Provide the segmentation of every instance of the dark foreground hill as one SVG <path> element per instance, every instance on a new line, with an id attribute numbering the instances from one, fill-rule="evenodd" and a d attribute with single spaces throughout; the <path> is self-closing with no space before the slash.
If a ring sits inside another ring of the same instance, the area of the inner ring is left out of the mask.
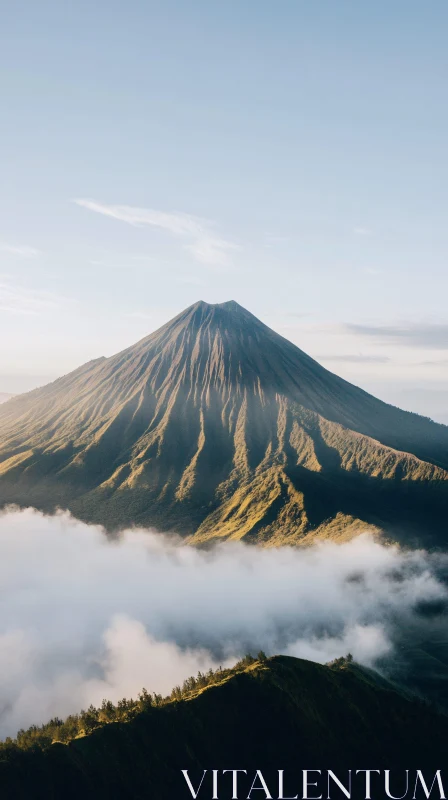
<path id="1" fill-rule="evenodd" d="M 332 667 L 287 657 L 276 657 L 233 671 L 216 684 L 190 694 L 190 699 L 169 702 L 159 707 L 149 707 L 127 722 L 106 724 L 88 735 L 64 744 L 51 744 L 45 749 L 21 750 L 12 746 L 0 748 L 0 794 L 7 800 L 36 800 L 88 798 L 178 800 L 191 796 L 180 770 L 187 769 L 196 788 L 204 769 L 208 769 L 199 798 L 212 799 L 211 770 L 246 769 L 249 775 L 241 775 L 238 797 L 246 798 L 256 769 L 261 769 L 274 798 L 278 798 L 278 769 L 285 770 L 285 798 L 302 792 L 302 769 L 322 769 L 323 777 L 311 777 L 322 782 L 320 793 L 327 797 L 325 770 L 331 769 L 346 784 L 349 769 L 391 769 L 391 793 L 404 795 L 405 769 L 410 769 L 410 798 L 413 793 L 416 769 L 421 769 L 430 784 L 437 769 L 444 769 L 447 763 L 448 718 L 436 714 L 420 702 L 402 695 L 375 673 L 344 661 Z M 220 777 L 219 800 L 232 797 L 230 775 Z M 384 798 L 384 776 L 373 776 L 374 798 Z M 364 797 L 362 778 L 353 777 L 352 798 Z M 344 796 L 333 786 L 331 798 Z M 261 791 L 253 792 L 251 797 L 266 797 Z"/>
<path id="2" fill-rule="evenodd" d="M 445 544 L 444 524 L 448 511 L 448 427 L 388 405 L 331 373 L 234 302 L 212 305 L 199 301 L 147 338 L 113 357 L 95 360 L 45 387 L 9 400 L 0 406 L 0 504 L 33 505 L 49 512 L 58 506 L 66 507 L 79 517 L 115 529 L 135 523 L 187 535 L 197 544 L 221 537 L 271 543 L 307 543 L 317 538 L 347 539 L 371 525 L 406 543 Z"/>

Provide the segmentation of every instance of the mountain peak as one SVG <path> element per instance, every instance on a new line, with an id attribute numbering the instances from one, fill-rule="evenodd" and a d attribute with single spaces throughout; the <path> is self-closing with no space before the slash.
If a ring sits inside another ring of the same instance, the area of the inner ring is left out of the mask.
<path id="1" fill-rule="evenodd" d="M 235 301 L 231 300 L 220 303 L 209 303 L 200 299 L 189 308 L 192 310 L 200 309 L 208 311 L 211 310 L 219 309 L 233 313 L 238 313 L 251 314 L 245 308 Z"/>
<path id="2" fill-rule="evenodd" d="M 349 536 L 349 526 L 384 525 L 400 534 L 401 528 L 424 531 L 437 542 L 446 517 L 448 477 L 448 428 L 388 406 L 330 372 L 231 299 L 214 305 L 200 300 L 148 336 L 112 357 L 91 362 L 49 385 L 0 405 L 0 507 L 10 502 L 48 509 L 64 506 L 83 519 L 112 527 L 143 524 L 193 535 L 198 544 L 216 536 L 264 541 L 303 542 L 329 529 L 335 537 Z M 431 512 L 425 487 L 431 486 Z M 407 489 L 413 486 L 412 501 Z"/>
<path id="3" fill-rule="evenodd" d="M 247 310 L 235 301 L 234 300 L 230 300 L 222 303 L 215 304 L 217 308 L 220 308 L 227 311 L 235 313 L 239 313 L 241 312 L 248 313 Z"/>
<path id="4" fill-rule="evenodd" d="M 175 330 L 179 331 L 185 327 L 196 331 L 211 327 L 217 330 L 244 330 L 248 326 L 266 327 L 259 319 L 234 300 L 217 303 L 209 303 L 203 300 L 198 300 L 165 324 L 159 331 L 170 331 Z M 149 339 L 155 334 L 150 334 Z"/>

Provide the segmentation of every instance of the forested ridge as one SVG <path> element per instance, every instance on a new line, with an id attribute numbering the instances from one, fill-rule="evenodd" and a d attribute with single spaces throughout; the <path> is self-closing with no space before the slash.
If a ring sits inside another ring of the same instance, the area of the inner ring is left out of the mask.
<path id="1" fill-rule="evenodd" d="M 267 780 L 275 781 L 279 769 L 296 770 L 314 768 L 341 770 L 364 768 L 366 763 L 382 770 L 415 767 L 425 770 L 441 769 L 446 764 L 446 742 L 448 738 L 448 718 L 435 712 L 424 703 L 406 696 L 378 675 L 345 659 L 326 666 L 285 656 L 261 659 L 245 658 L 234 668 L 190 679 L 167 699 L 142 692 L 137 700 L 83 712 L 79 717 L 82 731 L 66 743 L 49 743 L 59 725 L 43 727 L 40 734 L 48 734 L 47 742 L 21 734 L 17 743 L 5 743 L 0 752 L 0 785 L 3 799 L 12 800 L 73 800 L 86 799 L 134 800 L 152 797 L 162 800 L 180 800 L 191 797 L 180 770 L 188 769 L 196 781 L 205 770 L 243 768 L 250 772 L 262 767 Z M 232 795 L 230 785 L 220 790 L 220 800 L 229 800 Z"/>

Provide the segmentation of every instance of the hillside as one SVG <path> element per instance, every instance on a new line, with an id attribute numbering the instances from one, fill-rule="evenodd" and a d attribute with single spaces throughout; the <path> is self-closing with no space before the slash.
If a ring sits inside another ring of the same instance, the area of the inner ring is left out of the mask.
<path id="1" fill-rule="evenodd" d="M 448 511 L 448 427 L 388 405 L 331 373 L 234 302 L 212 305 L 199 302 L 135 345 L 114 356 L 93 361 L 48 385 L 17 397 L 0 407 L 0 502 L 34 506 L 49 511 L 58 506 L 67 507 L 80 518 L 116 529 L 134 523 L 187 535 L 193 543 L 205 543 L 217 537 L 240 538 L 265 543 L 307 543 L 318 538 L 348 539 L 370 525 L 405 543 L 444 544 L 445 538 L 440 526 Z"/>
<path id="2" fill-rule="evenodd" d="M 13 397 L 13 395 L 9 393 L 1 392 L 0 393 L 0 404 L 1 404 Z"/>
<path id="3" fill-rule="evenodd" d="M 276 787 L 277 769 L 284 769 L 288 787 L 301 795 L 301 769 L 332 769 L 345 781 L 348 769 L 362 769 L 369 765 L 379 769 L 397 770 L 394 780 L 403 781 L 403 768 L 434 770 L 445 766 L 448 718 L 438 715 L 419 702 L 405 697 L 374 673 L 342 661 L 333 667 L 286 657 L 275 657 L 231 672 L 221 681 L 204 689 L 191 692 L 190 699 L 170 702 L 159 707 L 149 706 L 127 722 L 110 723 L 66 744 L 54 744 L 42 749 L 22 750 L 11 745 L 0 748 L 0 787 L 4 798 L 18 800 L 29 798 L 108 798 L 115 799 L 152 797 L 162 800 L 190 797 L 180 769 L 188 769 L 192 780 L 198 783 L 204 769 L 247 769 L 252 778 L 256 769 L 262 769 L 266 780 Z M 221 782 L 219 799 L 231 797 L 229 776 Z M 242 797 L 246 797 L 251 779 L 241 776 Z M 364 796 L 359 779 L 353 783 L 353 797 Z M 205 782 L 201 797 L 212 798 L 211 787 Z"/>

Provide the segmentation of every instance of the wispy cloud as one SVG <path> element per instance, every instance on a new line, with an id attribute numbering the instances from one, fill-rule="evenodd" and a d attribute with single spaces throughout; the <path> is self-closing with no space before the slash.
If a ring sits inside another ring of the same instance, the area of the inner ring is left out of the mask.
<path id="1" fill-rule="evenodd" d="M 108 205 L 89 199 L 74 199 L 76 204 L 91 211 L 111 217 L 136 227 L 146 226 L 156 228 L 182 240 L 184 248 L 191 253 L 199 262 L 213 266 L 226 266 L 229 262 L 229 253 L 240 248 L 233 242 L 216 235 L 214 224 L 208 220 L 184 213 L 170 213 L 152 209 L 121 205 Z"/>
<path id="2" fill-rule="evenodd" d="M 0 252 L 24 258 L 33 258 L 37 257 L 42 254 L 40 251 L 32 247 L 21 245 L 14 245 L 0 240 Z"/>
<path id="3" fill-rule="evenodd" d="M 229 263 L 229 252 L 238 249 L 237 245 L 221 238 L 217 238 L 209 235 L 205 232 L 190 245 L 185 245 L 185 249 L 191 253 L 199 262 L 215 266 L 227 266 Z"/>
<path id="4" fill-rule="evenodd" d="M 354 226 L 353 232 L 355 235 L 362 236 L 368 236 L 372 235 L 372 230 L 367 227 L 359 226 L 355 227 Z"/>
<path id="5" fill-rule="evenodd" d="M 440 366 L 444 367 L 448 366 L 448 358 L 444 358 L 444 359 L 433 360 L 429 360 L 423 361 L 418 363 L 417 366 Z"/>
<path id="6" fill-rule="evenodd" d="M 17 314 L 30 315 L 42 313 L 49 310 L 58 308 L 66 299 L 51 292 L 33 289 L 12 284 L 2 279 L 0 282 L 0 312 L 5 312 L 13 314 Z"/>
<path id="7" fill-rule="evenodd" d="M 399 325 L 378 325 L 346 324 L 344 327 L 347 332 L 360 336 L 370 337 L 380 341 L 412 347 L 416 347 L 432 349 L 439 349 L 443 350 L 448 349 L 448 324 L 426 323 L 414 323 L 410 322 Z"/>
<path id="8" fill-rule="evenodd" d="M 350 363 L 386 363 L 390 361 L 390 358 L 383 356 L 356 354 L 342 354 L 338 355 L 332 354 L 326 355 L 318 355 L 317 360 Z"/>

